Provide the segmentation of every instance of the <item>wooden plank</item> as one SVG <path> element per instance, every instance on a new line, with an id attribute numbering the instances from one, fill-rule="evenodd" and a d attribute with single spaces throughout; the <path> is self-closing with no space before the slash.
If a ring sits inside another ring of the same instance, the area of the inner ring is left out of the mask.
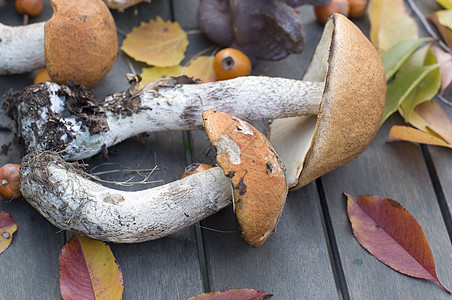
<path id="1" fill-rule="evenodd" d="M 289 195 L 285 209 L 277 226 L 276 230 L 262 246 L 256 249 L 251 248 L 240 236 L 239 228 L 231 207 L 220 212 L 202 222 L 204 239 L 207 259 L 210 287 L 211 291 L 229 288 L 252 288 L 264 290 L 274 293 L 274 299 L 308 299 L 312 298 L 325 299 L 337 298 L 337 294 L 317 204 L 318 198 L 315 185 L 311 184 L 307 187 Z M 300 78 L 313 50 L 321 32 L 321 28 L 312 22 L 306 27 L 308 45 L 304 52 L 273 66 L 268 73 L 269 75 L 296 78 Z M 214 164 L 215 160 L 215 152 L 208 142 L 203 131 L 191 131 L 193 161 Z M 258 75 L 273 62 L 261 62 L 253 68 L 253 74 Z M 267 129 L 267 122 L 252 122 L 256 127 L 265 133 Z M 184 2 L 186 6 L 192 5 L 184 1 L 176 1 L 178 9 L 182 12 L 186 9 L 179 7 Z M 308 18 L 313 19 L 312 15 L 308 14 Z M 192 28 L 194 23 L 187 24 Z"/>
<path id="2" fill-rule="evenodd" d="M 55 299 L 60 298 L 59 287 L 59 270 L 58 259 L 60 251 L 64 243 L 64 232 L 53 226 L 46 220 L 23 199 L 8 201 L 0 200 L 0 210 L 7 212 L 13 217 L 18 226 L 18 231 L 14 233 L 12 243 L 8 249 L 0 255 L 0 284 L 3 288 L 0 292 L 0 299 L 27 299 L 32 295 L 37 299 Z M 0 76 L 0 107 L 4 101 L 3 94 L 11 88 L 16 90 L 33 83 L 34 73 L 24 75 L 6 76 Z M 12 25 L 22 24 L 22 17 L 15 13 L 14 2 L 9 1 L 3 5 L 0 11 L 0 22 Z M 0 166 L 9 163 L 20 163 L 24 149 L 20 145 L 12 144 L 7 154 L 0 154 Z M 0 133 L 0 147 L 11 142 L 14 137 L 12 130 L 1 128 Z M 4 111 L 0 109 L 0 127 L 12 125 L 11 121 L 5 116 Z M 41 16 L 32 22 L 45 19 L 50 13 L 45 12 Z"/>
<path id="3" fill-rule="evenodd" d="M 184 299 L 202 292 L 196 241 L 193 228 L 188 228 L 163 239 L 137 244 L 111 244 L 112 251 L 120 264 L 124 279 L 124 299 Z M 0 291 L 0 295 L 13 296 L 0 298 L 21 299 L 33 294 L 42 299 L 59 299 L 58 254 L 64 242 L 62 233 L 58 244 L 47 238 L 41 238 L 42 235 L 51 236 L 47 231 L 40 229 L 44 225 L 51 228 L 55 232 L 55 228 L 42 218 L 42 225 L 37 226 L 35 221 L 29 221 L 39 233 L 30 232 L 30 237 L 21 235 L 27 245 L 19 249 L 27 255 L 20 255 L 14 260 L 4 254 L 0 257 L 2 261 L 8 257 L 11 263 L 1 263 L 2 280 L 6 280 L 3 286 L 12 286 L 8 275 L 14 269 L 14 282 L 17 287 L 12 295 Z M 157 164 L 158 168 L 148 180 L 162 180 L 168 182 L 178 179 L 182 173 L 185 166 L 185 150 L 181 132 L 165 132 L 132 138 L 109 150 L 109 160 L 96 158 L 85 160 L 88 165 L 88 171 L 97 172 L 123 170 L 152 169 Z M 122 13 L 113 12 L 117 26 L 122 33 L 118 33 L 120 45 L 125 33 L 130 32 L 133 26 L 138 26 L 142 21 L 146 22 L 158 16 L 166 20 L 171 19 L 171 9 L 168 1 L 154 1 L 150 4 L 143 3 Z M 125 74 L 130 72 L 128 59 L 138 73 L 144 65 L 136 63 L 120 51 L 118 59 L 109 74 L 92 90 L 98 98 L 128 88 Z M 134 175 L 137 181 L 144 179 L 139 175 L 146 172 L 133 171 L 123 172 L 105 173 L 99 176 L 106 180 L 123 181 Z M 14 89 L 20 89 L 31 83 L 33 75 L 27 74 L 20 76 L 8 76 L 8 80 L 15 77 L 23 79 L 21 84 L 14 85 Z M 154 184 L 142 185 L 134 185 L 130 187 L 115 187 L 120 189 L 133 190 L 148 188 L 163 183 L 158 182 Z M 18 275 L 15 273 L 29 265 L 34 266 L 34 273 L 27 270 Z M 29 273 L 37 276 L 37 284 L 29 279 Z M 22 201 L 22 205 L 36 215 L 33 209 Z M 40 242 L 39 246 L 30 247 L 31 241 Z M 27 293 L 18 293 L 17 289 L 23 289 Z M 43 245 L 49 245 L 48 250 L 43 250 Z M 27 217 L 32 220 L 40 216 Z M 45 9 L 51 9 L 47 4 Z M 23 259 L 30 256 L 29 260 Z M 50 268 L 55 269 L 51 273 Z M 19 242 L 15 241 L 13 246 Z"/>
<path id="4" fill-rule="evenodd" d="M 349 292 L 352 299 L 444 299 L 448 296 L 439 286 L 433 282 L 411 278 L 390 269 L 376 259 L 360 246 L 353 236 L 346 212 L 346 200 L 342 193 L 379 195 L 390 198 L 399 202 L 415 217 L 423 228 L 430 244 L 435 259 L 438 276 L 446 286 L 451 286 L 452 270 L 452 255 L 450 242 L 420 149 L 417 145 L 406 143 L 385 143 L 391 125 L 402 122 L 400 118 L 393 116 L 380 130 L 375 140 L 369 149 L 356 159 L 344 166 L 322 177 L 322 181 L 341 260 Z"/>

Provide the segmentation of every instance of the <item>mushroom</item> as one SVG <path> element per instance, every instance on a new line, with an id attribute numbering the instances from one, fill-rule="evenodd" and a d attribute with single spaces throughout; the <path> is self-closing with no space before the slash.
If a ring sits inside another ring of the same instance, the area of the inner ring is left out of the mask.
<path id="1" fill-rule="evenodd" d="M 218 150 L 218 161 L 224 170 L 215 167 L 164 185 L 146 190 L 134 192 L 121 191 L 105 187 L 88 179 L 86 174 L 76 169 L 55 153 L 45 152 L 30 154 L 24 157 L 20 170 L 21 183 L 20 188 L 25 199 L 55 226 L 65 230 L 70 230 L 99 240 L 121 243 L 135 243 L 160 238 L 193 224 L 231 204 L 231 179 L 233 187 L 236 212 L 245 239 L 254 247 L 260 246 L 272 231 L 286 199 L 287 187 L 282 167 L 276 154 L 267 139 L 252 126 L 239 119 L 223 113 L 208 111 L 203 114 L 207 133 Z M 269 191 L 261 187 L 272 185 Z"/>
<path id="2" fill-rule="evenodd" d="M 277 154 L 265 136 L 247 123 L 228 114 L 218 111 L 206 111 L 202 113 L 204 126 L 209 139 L 217 151 L 217 163 L 224 171 L 225 176 L 231 178 L 233 189 L 233 202 L 237 219 L 242 231 L 243 238 L 254 247 L 260 246 L 268 237 L 273 230 L 282 211 L 286 198 L 288 189 L 282 165 Z"/>
<path id="3" fill-rule="evenodd" d="M 286 166 L 286 175 L 290 189 L 297 189 L 309 183 L 319 177 L 349 162 L 365 150 L 371 143 L 380 125 L 386 97 L 386 85 L 384 68 L 374 47 L 364 36 L 347 18 L 340 14 L 333 14 L 329 19 L 303 79 L 310 81 L 326 81 L 319 111 L 317 117 L 309 116 L 273 120 L 270 126 L 269 138 Z"/>
<path id="4" fill-rule="evenodd" d="M 257 0 L 201 0 L 198 9 L 198 23 L 201 30 L 209 39 L 220 46 L 237 48 L 253 60 L 258 59 L 279 60 L 290 54 L 302 52 L 304 45 L 304 32 L 302 22 L 293 7 L 306 4 L 325 5 L 331 0 L 287 0 L 283 1 L 277 0 L 269 0 L 265 1 Z"/>
<path id="5" fill-rule="evenodd" d="M 130 7 L 138 4 L 143 2 L 147 2 L 149 3 L 152 1 L 150 0 L 103 0 L 110 9 L 115 9 L 119 11 L 122 11 Z"/>
<path id="6" fill-rule="evenodd" d="M 5 105 L 18 123 L 19 131 L 29 150 L 59 150 L 65 159 L 72 160 L 89 157 L 133 135 L 148 131 L 167 130 L 188 130 L 202 127 L 201 111 L 212 109 L 220 110 L 246 120 L 286 118 L 303 115 L 313 115 L 309 117 L 274 121 L 271 127 L 270 137 L 287 168 L 287 180 L 290 187 L 299 186 L 298 179 L 304 163 L 303 184 L 349 161 L 365 150 L 376 134 L 382 116 L 386 90 L 384 69 L 378 54 L 372 45 L 353 23 L 341 15 L 335 15 L 329 19 L 304 81 L 260 76 L 240 77 L 235 79 L 203 84 L 184 84 L 177 78 L 161 80 L 138 90 L 133 89 L 110 96 L 100 102 L 95 100 L 86 92 L 50 83 L 30 87 L 21 92 L 7 94 Z M 328 159 L 318 161 L 316 144 L 328 147 Z"/>
<path id="7" fill-rule="evenodd" d="M 50 0 L 55 13 L 49 21 L 30 25 L 13 27 L 0 24 L 0 74 L 8 74 L 23 73 L 46 67 L 52 80 L 62 84 L 72 80 L 91 88 L 106 75 L 116 60 L 118 46 L 116 29 L 113 17 L 104 2 L 100 0 L 82 0 L 78 1 L 62 0 Z"/>

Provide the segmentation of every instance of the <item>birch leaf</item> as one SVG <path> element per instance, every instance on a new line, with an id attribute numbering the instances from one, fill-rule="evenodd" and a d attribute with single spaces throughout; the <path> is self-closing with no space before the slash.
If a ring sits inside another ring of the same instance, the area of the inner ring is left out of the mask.
<path id="1" fill-rule="evenodd" d="M 225 290 L 221 290 L 216 292 L 208 293 L 201 294 L 190 298 L 187 300 L 225 300 L 229 299 L 240 300 L 259 300 L 264 299 L 269 296 L 272 296 L 272 294 L 267 292 L 251 289 L 227 289 Z"/>
<path id="2" fill-rule="evenodd" d="M 381 55 L 382 62 L 383 62 L 386 74 L 386 80 L 389 80 L 397 71 L 403 64 L 414 52 L 420 45 L 430 39 L 426 38 L 414 38 L 412 39 L 408 39 L 400 42 L 393 46 L 388 50 Z"/>
<path id="3" fill-rule="evenodd" d="M 401 113 L 405 119 L 406 122 L 410 122 L 412 113 L 415 107 L 421 103 L 432 99 L 438 91 L 440 87 L 441 81 L 439 68 L 435 68 L 427 73 L 423 79 L 418 83 L 400 105 Z M 434 53 L 430 47 L 424 47 L 415 52 L 400 70 L 399 74 L 401 75 L 413 72 L 415 70 L 423 67 L 434 66 L 438 66 L 438 62 Z"/>
<path id="4" fill-rule="evenodd" d="M 108 245 L 103 242 L 86 237 L 74 235 L 64 246 L 61 252 L 59 260 L 60 266 L 60 284 L 61 294 L 64 300 L 73 299 L 109 299 L 122 299 L 123 288 L 124 289 L 122 276 L 117 263 Z"/>
<path id="5" fill-rule="evenodd" d="M 212 82 L 216 81 L 216 77 L 213 66 L 214 56 L 201 56 L 190 62 L 185 71 L 186 75 L 195 79 L 199 79 L 203 82 Z"/>
<path id="6" fill-rule="evenodd" d="M 402 141 L 439 146 L 451 148 L 452 150 L 452 145 L 450 145 L 443 140 L 439 138 L 425 132 L 412 127 L 406 126 L 395 125 L 391 129 L 388 136 L 387 142 Z"/>
<path id="7" fill-rule="evenodd" d="M 452 18 L 451 15 L 452 11 L 446 10 L 448 11 L 438 11 L 431 14 L 426 18 L 433 23 L 439 32 L 442 38 L 449 48 L 452 48 L 452 36 L 451 23 L 450 19 Z"/>
<path id="8" fill-rule="evenodd" d="M 415 108 L 415 112 L 426 122 L 428 128 L 437 134 L 452 146 L 452 125 L 451 121 L 448 116 L 438 103 L 432 100 L 430 100 L 419 105 Z"/>
<path id="9" fill-rule="evenodd" d="M 148 23 L 142 22 L 140 26 L 132 29 L 132 32 L 126 35 L 121 48 L 126 54 L 138 61 L 145 62 L 146 64 L 161 67 L 165 67 L 177 65 L 185 58 L 184 54 L 188 44 L 187 36 L 178 23 L 169 21 L 164 21 L 158 16 L 156 20 L 152 20 Z"/>
<path id="10" fill-rule="evenodd" d="M 403 74 L 401 76 L 397 76 L 388 86 L 387 91 L 387 95 L 385 107 L 383 115 L 382 125 L 386 119 L 396 111 L 399 106 L 410 94 L 416 87 L 429 73 L 438 68 L 436 65 L 430 65 L 417 69 L 412 72 Z"/>
<path id="11" fill-rule="evenodd" d="M 438 61 L 440 74 L 441 78 L 441 87 L 440 94 L 442 95 L 445 89 L 449 86 L 452 81 L 452 56 L 451 54 L 444 51 L 440 48 L 436 46 L 433 46 L 432 49 L 435 54 Z"/>
<path id="12" fill-rule="evenodd" d="M 446 9 L 451 10 L 452 8 L 452 1 L 450 0 L 436 0 L 436 2 Z"/>
<path id="13" fill-rule="evenodd" d="M 397 202 L 390 199 L 377 196 L 365 195 L 347 195 L 347 212 L 353 229 L 353 233 L 360 244 L 375 257 L 382 262 L 399 272 L 413 277 L 436 281 L 448 292 L 451 293 L 439 280 L 436 273 L 434 261 L 432 253 L 426 237 L 421 227 L 414 217 L 403 207 Z"/>
<path id="14" fill-rule="evenodd" d="M 18 227 L 14 220 L 8 213 L 0 211 L 0 254 L 4 252 L 10 245 L 12 241 L 12 237 L 14 232 L 16 231 Z"/>
<path id="15" fill-rule="evenodd" d="M 369 4 L 368 12 L 371 25 L 370 32 L 370 38 L 375 47 L 382 53 L 386 51 L 397 43 L 406 39 L 418 38 L 418 30 L 417 25 L 414 19 L 410 17 L 405 8 L 403 0 L 371 0 Z"/>
<path id="16" fill-rule="evenodd" d="M 185 71 L 185 68 L 180 65 L 175 65 L 177 66 L 165 67 L 154 67 L 144 68 L 142 69 L 142 73 L 140 74 L 142 78 L 141 85 L 143 85 L 161 78 L 166 78 L 174 76 L 175 77 L 183 75 Z"/>

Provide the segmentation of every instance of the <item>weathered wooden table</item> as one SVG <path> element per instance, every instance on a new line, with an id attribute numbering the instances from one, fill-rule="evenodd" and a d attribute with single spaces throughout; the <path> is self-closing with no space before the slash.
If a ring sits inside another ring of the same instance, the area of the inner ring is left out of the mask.
<path id="1" fill-rule="evenodd" d="M 300 190 L 289 193 L 286 206 L 276 230 L 262 247 L 253 249 L 241 239 L 237 223 L 230 207 L 191 227 L 162 239 L 139 244 L 112 244 L 111 248 L 121 267 L 124 279 L 124 299 L 185 299 L 203 292 L 231 288 L 253 288 L 272 292 L 275 299 L 451 299 L 449 295 L 435 283 L 402 275 L 381 263 L 360 246 L 353 236 L 346 212 L 346 201 L 343 193 L 381 195 L 398 201 L 415 216 L 425 231 L 435 259 L 438 276 L 447 287 L 452 288 L 452 222 L 451 218 L 452 198 L 452 151 L 443 148 L 404 143 L 385 143 L 391 125 L 404 123 L 399 116 L 393 116 L 384 124 L 370 148 L 352 162 L 324 176 Z M 60 299 L 58 258 L 60 251 L 70 234 L 54 227 L 23 200 L 10 201 L 0 201 L 0 209 L 11 214 L 19 226 L 10 248 L 0 256 L 0 299 Z M 132 138 L 116 147 L 110 154 L 110 160 L 87 159 L 88 171 L 107 172 L 100 177 L 109 180 L 124 180 L 138 174 L 126 170 L 158 168 L 149 179 L 168 182 L 178 179 L 187 164 L 194 162 L 214 163 L 215 155 L 202 131 L 153 133 L 143 138 Z M 132 28 L 159 15 L 164 19 L 178 21 L 184 30 L 197 29 L 196 12 L 197 0 L 153 0 L 151 4 L 142 4 L 123 13 L 113 12 L 119 31 L 128 33 Z M 301 77 L 322 31 L 322 27 L 316 23 L 311 6 L 300 7 L 300 14 L 306 29 L 307 45 L 303 53 L 289 57 L 269 70 L 266 75 L 293 78 Z M 120 53 L 116 64 L 107 76 L 93 91 L 99 97 L 128 88 L 128 84 L 124 76 L 129 70 L 124 53 Z M 11 88 L 17 90 L 31 84 L 35 73 L 0 77 L 0 95 Z M 23 19 L 15 13 L 13 0 L 0 4 L 0 22 L 18 26 Z M 187 58 L 210 46 L 209 42 L 200 34 L 190 34 Z M 23 152 L 21 145 L 14 145 L 7 155 L 0 155 L 0 163 L 20 163 Z M 423 14 L 439 9 L 435 1 L 417 1 Z M 3 127 L 0 131 L 0 144 L 8 143 L 14 134 Z M 45 0 L 45 12 L 32 22 L 48 19 L 52 13 L 49 3 Z M 253 74 L 260 74 L 271 62 L 259 62 L 253 70 Z M 364 33 L 368 34 L 369 24 L 367 19 L 355 20 Z M 9 121 L 1 111 L 0 125 L 7 125 Z M 265 123 L 258 122 L 256 127 L 266 132 Z M 143 189 L 151 186 L 134 186 L 122 189 Z M 445 107 L 448 114 L 452 118 L 452 107 Z M 119 33 L 120 44 L 125 35 Z M 138 71 L 143 65 L 134 63 Z"/>

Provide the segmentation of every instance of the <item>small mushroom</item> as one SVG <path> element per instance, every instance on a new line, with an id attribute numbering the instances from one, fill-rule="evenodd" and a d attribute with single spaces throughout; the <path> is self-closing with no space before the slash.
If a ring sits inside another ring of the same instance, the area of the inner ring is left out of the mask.
<path id="1" fill-rule="evenodd" d="M 286 176 L 290 189 L 297 189 L 309 183 L 319 177 L 345 164 L 359 155 L 369 146 L 379 128 L 386 98 L 386 85 L 384 69 L 378 54 L 374 47 L 364 36 L 361 31 L 345 17 L 339 14 L 334 14 L 329 19 L 307 70 L 302 80 L 315 81 L 325 81 L 325 86 L 319 111 L 318 116 L 299 117 L 274 120 L 270 126 L 269 138 L 286 166 Z"/>
<path id="2" fill-rule="evenodd" d="M 193 224 L 231 204 L 232 197 L 231 186 L 232 181 L 237 218 L 243 231 L 243 237 L 254 247 L 260 246 L 272 231 L 285 203 L 287 188 L 283 170 L 277 155 L 266 138 L 249 124 L 227 114 L 216 112 L 205 112 L 203 116 L 207 133 L 218 150 L 218 161 L 224 170 L 217 167 L 193 174 L 184 178 L 158 187 L 136 192 L 121 191 L 105 187 L 88 179 L 88 175 L 76 169 L 55 153 L 47 152 L 35 152 L 24 157 L 20 170 L 20 187 L 23 197 L 36 209 L 54 225 L 65 230 L 71 230 L 96 239 L 120 243 L 135 243 L 160 238 Z"/>
<path id="3" fill-rule="evenodd" d="M 119 11 L 122 11 L 130 7 L 138 4 L 143 2 L 147 2 L 149 3 L 152 1 L 150 0 L 103 0 L 110 9 L 115 9 Z"/>
<path id="4" fill-rule="evenodd" d="M 238 222 L 242 230 L 243 238 L 254 247 L 260 246 L 269 236 L 275 226 L 284 206 L 288 189 L 282 165 L 277 154 L 265 136 L 249 124 L 237 118 L 223 112 L 210 110 L 202 113 L 203 121 L 208 138 L 217 151 L 217 163 L 223 170 L 225 175 L 231 179 L 233 190 L 233 201 Z"/>
<path id="5" fill-rule="evenodd" d="M 106 75 L 116 60 L 118 46 L 116 29 L 114 20 L 109 10 L 102 0 L 82 0 L 78 1 L 62 0 L 50 0 L 55 13 L 49 21 L 30 25 L 13 27 L 0 24 L 0 74 L 12 74 L 23 73 L 45 67 L 53 81 L 62 84 L 72 80 L 85 86 L 91 88 Z"/>

